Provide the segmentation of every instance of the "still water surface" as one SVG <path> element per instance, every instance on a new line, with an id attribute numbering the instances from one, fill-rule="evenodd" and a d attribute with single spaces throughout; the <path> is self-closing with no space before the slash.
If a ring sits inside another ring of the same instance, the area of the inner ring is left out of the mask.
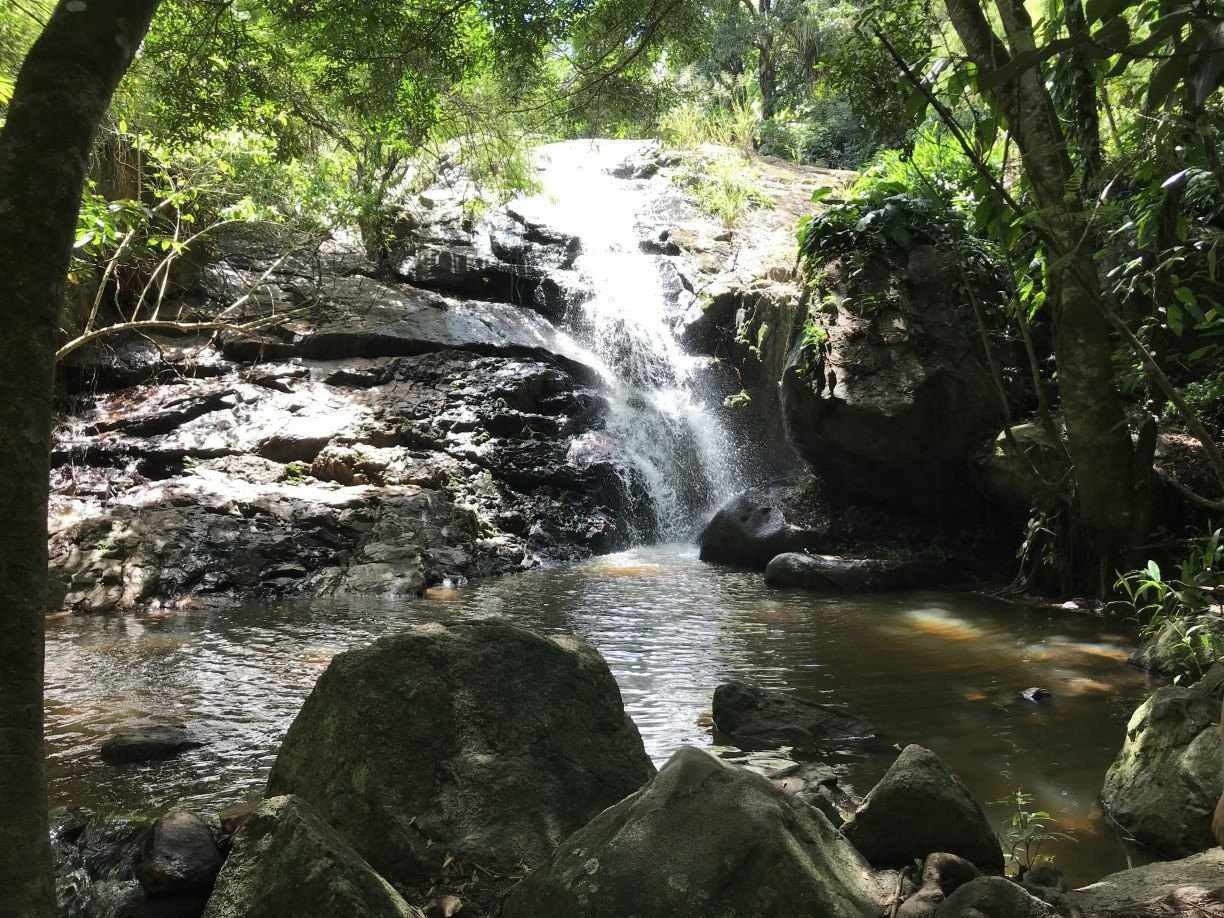
<path id="1" fill-rule="evenodd" d="M 48 723 L 53 805 L 81 804 L 104 810 L 158 809 L 183 801 L 202 807 L 224 806 L 259 794 L 281 738 L 315 680 L 334 654 L 415 622 L 500 614 L 546 632 L 573 631 L 595 644 L 607 659 L 652 757 L 660 764 L 680 744 L 711 745 L 708 716 L 714 686 L 732 677 L 790 689 L 808 698 L 845 705 L 894 743 L 919 742 L 935 750 L 985 803 L 1023 787 L 1078 840 L 1050 848 L 1073 882 L 1086 882 L 1126 865 L 1129 854 L 1105 823 L 1094 801 L 1105 771 L 1121 744 L 1127 718 L 1148 689 L 1144 676 L 1125 663 L 1132 639 L 1085 615 L 1008 604 L 968 594 L 918 593 L 832 599 L 764 588 L 760 575 L 703 565 L 690 546 L 653 546 L 569 566 L 537 570 L 410 602 L 309 602 L 116 617 L 66 617 L 47 622 Z M 168 763 L 114 768 L 100 762 L 97 744 L 114 723 L 138 717 L 181 720 L 209 744 Z M 888 756 L 839 756 L 851 786 L 864 793 L 888 766 Z M 1054 697 L 1040 705 L 1022 701 L 1017 693 L 1030 686 L 1047 687 Z M 1003 807 L 986 807 L 1001 826 L 1007 816 Z"/>

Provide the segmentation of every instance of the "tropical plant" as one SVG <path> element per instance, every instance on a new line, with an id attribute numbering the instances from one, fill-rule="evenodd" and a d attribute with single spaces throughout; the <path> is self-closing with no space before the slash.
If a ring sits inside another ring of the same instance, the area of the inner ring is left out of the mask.
<path id="1" fill-rule="evenodd" d="M 1042 849 L 1051 841 L 1075 841 L 1074 836 L 1068 832 L 1054 829 L 1055 820 L 1048 811 L 1033 809 L 1034 798 L 1030 793 L 1018 788 L 1002 800 L 992 801 L 990 805 L 1005 808 L 1007 813 L 1006 827 L 1000 838 L 1006 860 L 1016 880 L 1022 880 L 1027 873 L 1049 857 L 1042 854 Z"/>

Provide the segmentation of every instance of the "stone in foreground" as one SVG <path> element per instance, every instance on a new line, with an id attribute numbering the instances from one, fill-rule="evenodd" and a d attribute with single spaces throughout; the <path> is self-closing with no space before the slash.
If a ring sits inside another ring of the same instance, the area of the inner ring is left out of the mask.
<path id="1" fill-rule="evenodd" d="M 806 750 L 817 746 L 875 739 L 874 730 L 871 725 L 835 707 L 812 702 L 781 691 L 771 690 L 735 681 L 721 684 L 716 688 L 713 699 L 713 718 L 717 729 L 744 750 L 765 749 L 788 746 Z"/>
<path id="2" fill-rule="evenodd" d="M 107 763 L 115 765 L 171 759 L 184 751 L 202 746 L 201 742 L 193 739 L 183 727 L 173 725 L 141 724 L 137 723 L 124 726 L 103 740 L 100 750 L 101 756 Z"/>
<path id="3" fill-rule="evenodd" d="M 175 810 L 158 819 L 149 833 L 141 859 L 135 866 L 135 875 L 148 896 L 208 893 L 222 865 L 223 858 L 211 828 L 203 818 L 189 811 Z"/>
<path id="4" fill-rule="evenodd" d="M 348 918 L 409 918 L 415 913 L 398 893 L 303 801 L 290 795 L 265 800 L 238 831 L 203 918 L 303 918 L 333 916 Z"/>
<path id="5" fill-rule="evenodd" d="M 1003 877 L 978 877 L 961 886 L 946 899 L 934 913 L 935 918 L 1058 918 L 1055 910 L 1045 902 L 1032 896 L 1022 887 Z"/>
<path id="6" fill-rule="evenodd" d="M 958 777 L 931 751 L 917 745 L 906 747 L 841 831 L 876 868 L 901 868 L 934 852 L 952 853 L 966 859 L 985 873 L 1001 873 L 1004 864 L 1001 846 L 981 807 Z"/>
<path id="7" fill-rule="evenodd" d="M 1183 915 L 1201 918 L 1221 918 L 1224 914 L 1224 850 L 1218 847 L 1181 860 L 1153 863 L 1112 874 L 1093 884 L 1071 891 L 1066 897 L 1083 915 L 1140 918 Z"/>
<path id="8" fill-rule="evenodd" d="M 1179 686 L 1161 687 L 1134 712 L 1127 726 L 1124 746 L 1107 774 L 1101 796 L 1103 804 L 1116 821 L 1142 843 L 1168 855 L 1181 856 L 1205 850 L 1215 843 L 1211 827 L 1213 812 L 1223 790 L 1224 747 L 1218 726 L 1224 687 L 1224 666 L 1216 665 L 1200 682 L 1188 688 Z"/>
<path id="9" fill-rule="evenodd" d="M 879 914 L 881 894 L 868 865 L 818 811 L 784 794 L 763 777 L 727 764 L 704 751 L 686 746 L 676 752 L 649 786 L 601 814 L 564 841 L 552 859 L 515 888 L 504 902 L 502 918 L 704 918 L 715 915 L 725 918 L 874 918 Z"/>
<path id="10" fill-rule="evenodd" d="M 619 690 L 604 660 L 592 646 L 572 637 L 546 638 L 499 619 L 424 625 L 380 639 L 369 647 L 338 655 L 323 674 L 289 730 L 269 779 L 269 795 L 296 794 L 305 799 L 388 880 L 407 883 L 431 875 L 449 858 L 505 875 L 543 862 L 563 838 L 646 782 L 655 774 L 637 730 L 624 711 Z"/>

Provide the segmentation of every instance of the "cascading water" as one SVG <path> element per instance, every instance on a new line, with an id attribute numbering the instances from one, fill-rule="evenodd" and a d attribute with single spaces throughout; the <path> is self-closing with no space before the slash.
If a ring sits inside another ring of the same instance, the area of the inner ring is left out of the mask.
<path id="1" fill-rule="evenodd" d="M 591 141 L 548 145 L 537 153 L 544 192 L 537 198 L 547 209 L 547 223 L 580 239 L 581 251 L 573 266 L 584 294 L 569 314 L 570 329 L 602 377 L 610 397 L 606 432 L 619 456 L 639 472 L 652 500 L 659 539 L 686 537 L 701 517 L 739 488 L 740 475 L 734 443 L 700 387 L 700 360 L 684 351 L 671 328 L 677 309 L 675 297 L 668 297 L 664 284 L 665 258 L 642 251 L 642 227 L 659 224 L 657 183 L 667 179 L 615 178 L 613 172 L 646 145 L 633 141 Z"/>

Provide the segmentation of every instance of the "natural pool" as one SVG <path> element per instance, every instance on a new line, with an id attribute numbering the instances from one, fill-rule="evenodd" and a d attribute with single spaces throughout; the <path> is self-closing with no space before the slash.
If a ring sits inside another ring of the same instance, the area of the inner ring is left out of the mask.
<path id="1" fill-rule="evenodd" d="M 214 808 L 259 794 L 281 738 L 312 684 L 334 654 L 415 622 L 500 614 L 541 631 L 574 631 L 596 645 L 608 661 L 651 755 L 660 763 L 681 743 L 709 745 L 708 714 L 715 685 L 731 677 L 791 689 L 807 697 L 845 705 L 893 743 L 919 742 L 935 750 L 985 803 L 1023 787 L 1077 839 L 1049 847 L 1072 882 L 1089 882 L 1135 858 L 1109 828 L 1094 802 L 1106 769 L 1121 745 L 1126 720 L 1148 690 L 1146 678 L 1125 663 L 1132 638 L 1090 616 L 999 602 L 971 594 L 917 593 L 831 598 L 765 588 L 760 575 L 704 565 L 691 546 L 650 546 L 573 565 L 551 567 L 403 602 L 315 601 L 114 617 L 56 617 L 47 622 L 47 703 L 52 805 L 80 804 L 103 810 L 157 809 L 179 802 Z M 208 743 L 170 762 L 117 768 L 102 763 L 97 746 L 112 724 L 137 717 L 179 719 Z M 839 754 L 850 785 L 863 794 L 889 765 L 889 758 Z M 1030 685 L 1050 689 L 1052 699 L 1036 705 L 1018 697 Z M 1004 807 L 986 807 L 1001 826 L 1007 815 Z"/>

